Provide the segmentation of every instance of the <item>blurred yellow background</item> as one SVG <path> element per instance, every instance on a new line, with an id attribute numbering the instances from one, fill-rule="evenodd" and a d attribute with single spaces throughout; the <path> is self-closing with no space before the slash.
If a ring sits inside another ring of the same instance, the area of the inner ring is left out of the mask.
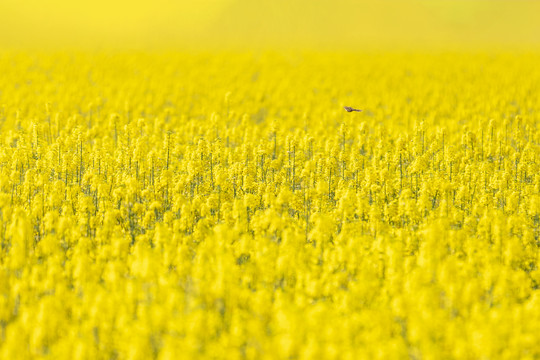
<path id="1" fill-rule="evenodd" d="M 331 1 L 311 0 L 205 0 L 189 1 L 159 0 L 149 1 L 105 0 L 83 1 L 49 0 L 1 0 L 0 5 L 0 48 L 48 48 L 53 47 L 98 48 L 205 48 L 234 47 L 267 48 L 279 47 L 364 49 L 369 48 L 412 48 L 416 47 L 447 48 L 467 48 L 490 47 L 540 49 L 540 2 L 523 0 L 421 0 L 405 1 L 387 0 L 371 1 L 335 0 Z"/>

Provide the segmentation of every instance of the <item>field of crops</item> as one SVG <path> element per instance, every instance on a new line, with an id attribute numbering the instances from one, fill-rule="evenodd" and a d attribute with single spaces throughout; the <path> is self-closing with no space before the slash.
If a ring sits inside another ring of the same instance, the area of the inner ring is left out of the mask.
<path id="1" fill-rule="evenodd" d="M 239 53 L 12 53 L 0 56 L 0 358 L 144 359 L 213 358 L 250 359 L 445 359 L 540 358 L 540 271 L 537 267 L 540 247 L 540 100 L 540 54 L 388 53 L 307 52 L 247 54 Z M 363 112 L 345 112 L 343 105 L 361 108 Z"/>

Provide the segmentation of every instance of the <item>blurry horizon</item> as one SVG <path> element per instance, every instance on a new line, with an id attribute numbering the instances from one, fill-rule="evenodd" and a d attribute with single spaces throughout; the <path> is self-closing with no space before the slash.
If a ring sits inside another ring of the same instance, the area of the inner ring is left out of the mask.
<path id="1" fill-rule="evenodd" d="M 540 50 L 540 2 L 528 0 L 430 0 L 399 1 L 395 0 L 365 1 L 341 0 L 332 1 L 238 0 L 200 0 L 195 3 L 185 1 L 157 0 L 152 2 L 136 1 L 112 1 L 72 2 L 64 0 L 38 1 L 3 0 L 0 6 L 0 49 L 61 49 L 65 48 L 88 49 L 225 49 L 229 48 L 268 49 L 282 48 L 359 50 L 366 49 L 478 49 L 491 48 Z"/>

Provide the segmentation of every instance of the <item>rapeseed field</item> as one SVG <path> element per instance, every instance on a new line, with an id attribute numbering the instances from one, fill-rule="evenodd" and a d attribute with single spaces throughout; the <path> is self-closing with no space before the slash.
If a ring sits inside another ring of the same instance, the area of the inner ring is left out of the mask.
<path id="1" fill-rule="evenodd" d="M 1 81 L 0 205 L 1 271 L 0 322 L 1 358 L 121 358 L 131 359 L 220 358 L 425 358 L 537 358 L 540 354 L 539 234 L 540 196 L 540 130 L 538 126 L 539 55 L 376 55 L 308 53 L 288 56 L 268 53 L 258 57 L 238 54 L 91 55 L 15 55 L 1 58 L 0 68 L 9 70 Z M 342 106 L 361 105 L 363 112 L 347 113 Z"/>
<path id="2" fill-rule="evenodd" d="M 442 1 L 381 4 L 349 1 L 298 3 L 210 0 L 185 7 L 158 0 L 154 8 L 136 1 L 125 4 L 98 0 L 92 5 L 69 5 L 62 0 L 45 3 L 29 0 L 25 7 L 10 0 L 0 5 L 0 359 L 540 359 L 540 66 L 539 27 L 531 20 L 535 2 L 464 2 Z M 502 13 L 495 27 L 489 19 Z"/>

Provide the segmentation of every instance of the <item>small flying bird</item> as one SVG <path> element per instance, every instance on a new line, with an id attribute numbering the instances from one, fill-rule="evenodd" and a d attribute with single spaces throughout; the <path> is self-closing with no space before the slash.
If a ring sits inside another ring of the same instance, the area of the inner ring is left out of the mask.
<path id="1" fill-rule="evenodd" d="M 348 112 L 360 112 L 363 110 L 356 109 L 348 106 L 344 106 L 344 109 Z"/>

